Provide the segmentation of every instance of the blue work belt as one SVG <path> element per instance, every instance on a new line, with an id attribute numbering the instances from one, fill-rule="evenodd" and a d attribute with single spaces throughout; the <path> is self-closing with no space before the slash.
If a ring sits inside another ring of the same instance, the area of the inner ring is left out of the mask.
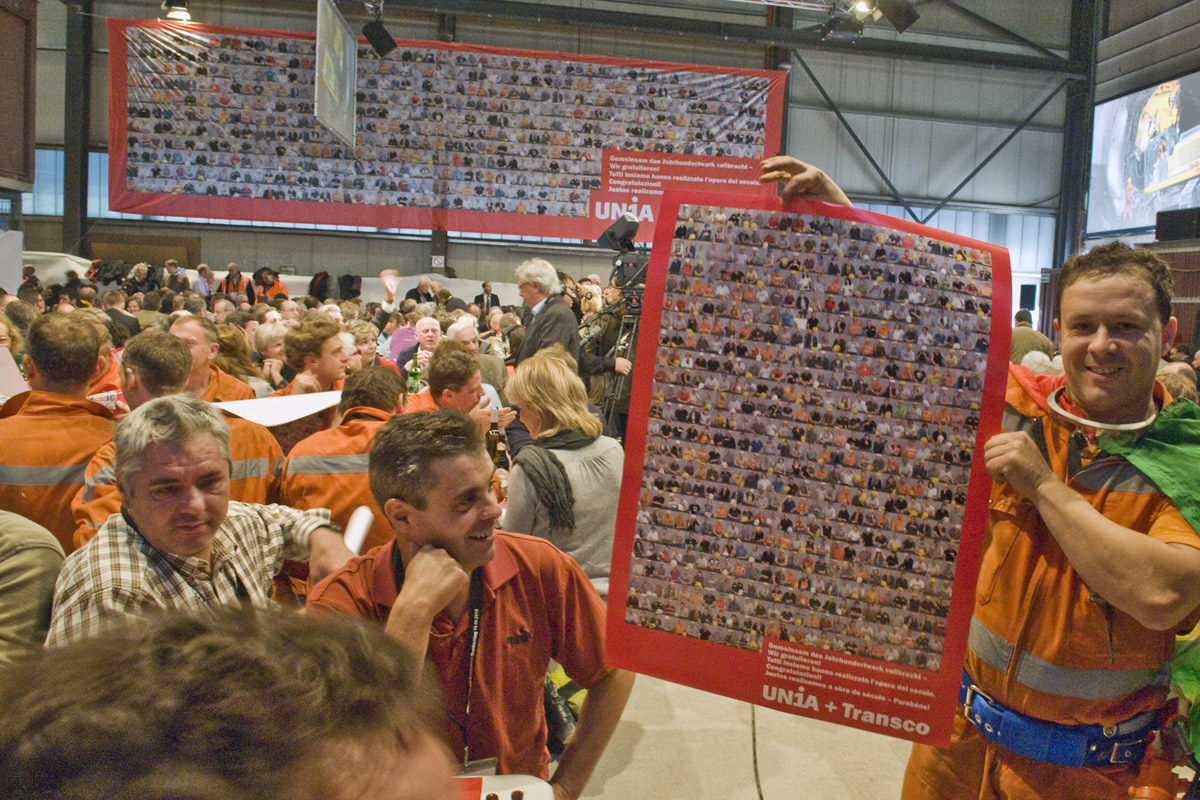
<path id="1" fill-rule="evenodd" d="M 960 687 L 959 698 L 966 716 L 984 736 L 1010 752 L 1032 760 L 1070 767 L 1095 766 L 1133 763 L 1141 759 L 1151 732 L 1157 726 L 1158 710 L 1144 712 L 1113 726 L 1095 725 L 1064 725 L 1034 718 L 1006 708 L 981 691 L 964 671 Z"/>

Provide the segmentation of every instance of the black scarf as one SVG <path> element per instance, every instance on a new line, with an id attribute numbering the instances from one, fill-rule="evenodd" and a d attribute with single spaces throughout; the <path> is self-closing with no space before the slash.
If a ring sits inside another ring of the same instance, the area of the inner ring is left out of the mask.
<path id="1" fill-rule="evenodd" d="M 516 463 L 520 464 L 528 476 L 539 502 L 547 509 L 552 527 L 574 531 L 575 525 L 573 509 L 574 501 L 573 492 L 563 465 L 553 453 L 551 449 L 577 450 L 585 447 L 597 440 L 598 436 L 589 436 L 578 430 L 559 431 L 551 436 L 539 437 L 535 442 L 522 448 L 515 458 Z"/>

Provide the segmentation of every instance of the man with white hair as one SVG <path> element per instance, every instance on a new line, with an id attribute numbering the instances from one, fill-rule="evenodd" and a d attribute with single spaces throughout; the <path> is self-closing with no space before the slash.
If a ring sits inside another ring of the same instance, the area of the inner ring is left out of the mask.
<path id="1" fill-rule="evenodd" d="M 418 303 L 431 302 L 436 303 L 436 297 L 431 288 L 431 281 L 426 275 L 419 278 L 417 287 L 409 290 L 405 295 L 405 299 L 411 299 Z"/>
<path id="2" fill-rule="evenodd" d="M 541 350 L 554 344 L 561 344 L 574 359 L 578 359 L 580 343 L 577 321 L 570 307 L 562 298 L 563 286 L 554 267 L 544 259 L 528 259 L 516 268 L 518 290 L 527 308 L 522 321 L 526 331 L 525 339 L 516 360 L 517 364 Z"/>
<path id="3" fill-rule="evenodd" d="M 481 352 L 478 334 L 473 323 L 470 319 L 463 318 L 453 324 L 447 329 L 445 337 L 466 344 L 472 355 L 477 358 L 481 375 L 484 383 L 493 387 L 503 401 L 503 391 L 507 376 L 507 371 L 502 359 L 493 355 Z"/>

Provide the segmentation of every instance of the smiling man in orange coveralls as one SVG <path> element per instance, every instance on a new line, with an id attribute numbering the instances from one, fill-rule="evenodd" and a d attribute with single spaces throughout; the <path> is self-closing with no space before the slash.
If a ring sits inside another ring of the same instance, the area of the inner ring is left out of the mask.
<path id="1" fill-rule="evenodd" d="M 1154 379 L 1159 359 L 1174 340 L 1177 324 L 1170 312 L 1171 279 L 1167 266 L 1150 253 L 1115 242 L 1069 260 L 1060 274 L 1055 323 L 1065 376 L 1034 376 L 1022 366 L 1010 367 L 1003 429 L 985 444 L 986 469 L 994 482 L 985 551 L 977 588 L 962 687 L 965 714 L 956 715 L 950 748 L 914 747 L 904 781 L 903 800 L 999 798 L 1127 798 L 1127 789 L 1144 783 L 1136 774 L 1149 734 L 1160 726 L 1176 632 L 1191 629 L 1200 603 L 1200 540 L 1189 521 L 1200 519 L 1200 501 L 1188 485 L 1200 445 L 1196 406 L 1186 402 L 1172 403 Z M 849 204 L 841 190 L 820 170 L 784 156 L 763 162 L 763 182 L 786 182 L 783 201 L 799 196 Z"/>

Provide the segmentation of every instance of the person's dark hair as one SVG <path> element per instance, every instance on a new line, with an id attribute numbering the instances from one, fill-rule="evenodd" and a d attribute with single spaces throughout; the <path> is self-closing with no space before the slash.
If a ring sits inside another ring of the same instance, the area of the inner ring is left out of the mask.
<path id="1" fill-rule="evenodd" d="M 277 311 L 281 311 L 283 305 L 289 298 L 282 295 L 278 295 L 268 300 L 268 304 Z"/>
<path id="2" fill-rule="evenodd" d="M 118 349 L 122 348 L 130 337 L 128 329 L 123 326 L 118 324 L 106 315 L 106 319 L 102 320 L 111 341 L 111 345 L 112 349 Z"/>
<path id="3" fill-rule="evenodd" d="M 26 286 L 18 289 L 17 294 L 18 299 L 31 305 L 35 305 L 40 300 L 44 299 L 41 289 L 35 286 Z"/>
<path id="4" fill-rule="evenodd" d="M 429 360 L 425 374 L 431 397 L 435 399 L 439 398 L 444 390 L 458 391 L 479 369 L 478 361 L 470 352 L 466 344 L 457 340 L 441 339 Z"/>
<path id="5" fill-rule="evenodd" d="M 261 324 L 265 322 L 266 314 L 273 310 L 273 307 L 267 303 L 261 301 L 253 305 L 250 313 L 255 321 Z"/>
<path id="6" fill-rule="evenodd" d="M 151 395 L 160 396 L 183 392 L 192 364 L 188 345 L 182 339 L 160 330 L 147 330 L 129 340 L 122 354 L 121 368 L 133 369 L 142 384 Z"/>
<path id="7" fill-rule="evenodd" d="M 1061 320 L 1061 299 L 1066 289 L 1073 283 L 1081 279 L 1125 275 L 1145 281 L 1153 290 L 1160 322 L 1165 325 L 1171 317 L 1171 303 L 1173 284 L 1169 266 L 1150 251 L 1143 248 L 1133 248 L 1120 241 L 1116 241 L 1096 247 L 1086 253 L 1069 258 L 1060 272 L 1055 299 L 1054 317 Z"/>
<path id="8" fill-rule="evenodd" d="M 391 367 L 373 366 L 360 369 L 346 378 L 338 408 L 342 414 L 355 407 L 368 407 L 390 412 L 395 410 L 405 389 L 404 381 Z"/>
<path id="9" fill-rule="evenodd" d="M 206 303 L 204 297 L 189 297 L 184 300 L 183 310 L 187 311 L 190 315 L 203 316 L 206 309 Z"/>
<path id="10" fill-rule="evenodd" d="M 1032 316 L 1030 311 L 1026 309 L 1021 309 L 1016 312 L 1014 319 L 1014 323 L 1032 323 Z"/>
<path id="11" fill-rule="evenodd" d="M 391 743 L 407 749 L 429 734 L 430 721 L 440 716 L 430 694 L 420 683 L 420 666 L 408 650 L 377 626 L 345 616 L 319 617 L 246 605 L 217 609 L 207 615 L 161 614 L 139 627 L 128 626 L 68 645 L 40 651 L 34 659 L 0 673 L 0 765 L 5 797 L 17 800 L 99 800 L 103 798 L 167 800 L 272 800 L 285 796 L 318 797 L 337 776 L 339 760 L 360 761 L 371 747 Z"/>
<path id="12" fill-rule="evenodd" d="M 161 299 L 158 309 L 161 313 L 170 314 L 175 310 L 175 303 L 176 293 L 170 290 L 163 290 L 161 293 Z"/>
<path id="13" fill-rule="evenodd" d="M 432 464 L 439 459 L 484 452 L 484 439 L 478 424 L 463 412 L 442 409 L 438 411 L 418 412 L 395 416 L 378 430 L 372 442 L 369 457 L 369 481 L 372 494 L 381 509 L 389 498 L 397 498 L 418 509 L 423 509 L 434 483 Z"/>
<path id="14" fill-rule="evenodd" d="M 321 307 L 321 301 L 314 297 L 310 296 L 305 296 L 300 300 L 306 309 L 315 309 Z"/>
<path id="15" fill-rule="evenodd" d="M 96 369 L 100 345 L 100 337 L 95 325 L 88 319 L 70 314 L 51 313 L 39 316 L 30 327 L 26 352 L 40 374 L 48 381 L 61 386 L 84 386 L 89 382 Z"/>
<path id="16" fill-rule="evenodd" d="M 150 290 L 144 294 L 142 305 L 143 309 L 161 312 L 162 302 L 162 294 L 156 290 Z"/>
<path id="17" fill-rule="evenodd" d="M 506 332 L 503 336 L 509 348 L 510 359 L 515 359 L 521 351 L 526 334 L 526 330 L 523 326 L 517 325 Z"/>
<path id="18" fill-rule="evenodd" d="M 4 312 L 8 318 L 26 335 L 32 324 L 40 315 L 34 306 L 27 302 L 20 300 L 16 300 L 8 303 L 4 308 Z"/>
<path id="19" fill-rule="evenodd" d="M 230 313 L 226 318 L 225 323 L 233 325 L 244 330 L 247 324 L 255 320 L 255 317 L 250 312 L 236 311 Z"/>

